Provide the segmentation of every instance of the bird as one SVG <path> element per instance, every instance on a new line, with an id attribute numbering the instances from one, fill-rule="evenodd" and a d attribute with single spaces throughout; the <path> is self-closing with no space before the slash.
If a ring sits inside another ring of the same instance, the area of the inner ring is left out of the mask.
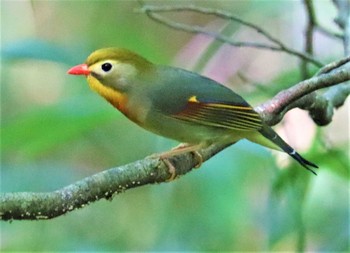
<path id="1" fill-rule="evenodd" d="M 285 152 L 306 169 L 316 175 L 314 169 L 319 167 L 304 158 L 288 144 L 269 126 L 263 120 L 250 104 L 231 89 L 207 77 L 184 69 L 168 66 L 155 64 L 131 50 L 123 48 L 110 47 L 99 49 L 91 53 L 83 64 L 77 65 L 69 69 L 67 73 L 73 75 L 82 75 L 86 77 L 90 88 L 100 95 L 129 119 L 141 127 L 158 135 L 185 143 L 179 147 L 165 154 L 174 155 L 186 152 L 194 152 L 218 142 L 234 143 L 240 140 L 245 139 L 269 148 Z"/>

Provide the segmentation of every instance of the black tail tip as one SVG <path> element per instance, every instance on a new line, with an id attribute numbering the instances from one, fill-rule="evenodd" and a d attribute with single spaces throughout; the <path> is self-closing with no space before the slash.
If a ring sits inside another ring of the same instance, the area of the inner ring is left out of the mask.
<path id="1" fill-rule="evenodd" d="M 317 176 L 317 173 L 312 169 L 304 165 L 302 166 L 312 173 Z M 317 166 L 317 168 L 318 168 L 318 167 Z"/>
<path id="2" fill-rule="evenodd" d="M 308 170 L 315 175 L 317 175 L 317 174 L 310 166 L 317 169 L 318 168 L 320 168 L 317 165 L 309 161 L 304 158 L 298 153 L 294 150 L 292 151 L 294 152 L 290 153 L 290 154 L 293 158 L 301 164 L 304 168 Z"/>

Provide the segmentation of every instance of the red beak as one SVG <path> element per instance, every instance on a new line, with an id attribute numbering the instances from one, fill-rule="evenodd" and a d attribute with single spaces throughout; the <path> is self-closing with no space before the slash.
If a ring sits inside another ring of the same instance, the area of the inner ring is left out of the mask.
<path id="1" fill-rule="evenodd" d="M 87 64 L 82 64 L 75 66 L 69 69 L 67 73 L 69 74 L 76 75 L 86 75 L 86 76 L 90 74 L 90 72 L 88 68 Z"/>

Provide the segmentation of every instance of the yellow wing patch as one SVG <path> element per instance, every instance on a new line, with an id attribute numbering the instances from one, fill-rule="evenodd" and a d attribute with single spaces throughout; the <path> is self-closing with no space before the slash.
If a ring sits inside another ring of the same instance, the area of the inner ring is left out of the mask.
<path id="1" fill-rule="evenodd" d="M 257 130 L 261 129 L 262 125 L 262 121 L 258 113 L 254 111 L 253 107 L 242 105 L 236 105 L 220 103 L 208 103 L 199 101 L 196 96 L 193 96 L 188 99 L 188 103 L 184 109 L 178 113 L 172 116 L 178 119 L 197 123 L 210 126 L 242 131 L 248 131 Z"/>
<path id="2" fill-rule="evenodd" d="M 199 103 L 199 101 L 198 101 L 196 96 L 193 96 L 189 98 L 188 101 L 188 102 Z"/>

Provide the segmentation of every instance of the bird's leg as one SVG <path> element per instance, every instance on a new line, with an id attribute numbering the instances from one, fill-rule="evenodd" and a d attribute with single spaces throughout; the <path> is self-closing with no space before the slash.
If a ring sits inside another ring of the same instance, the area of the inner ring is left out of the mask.
<path id="1" fill-rule="evenodd" d="M 190 144 L 186 143 L 181 143 L 171 149 L 172 150 L 176 150 L 185 148 L 191 146 Z"/>
<path id="2" fill-rule="evenodd" d="M 205 146 L 202 143 L 193 145 L 193 144 L 182 143 L 180 144 L 169 151 L 165 151 L 165 152 L 159 154 L 155 154 L 155 156 L 162 158 L 168 158 L 177 155 L 179 155 L 190 152 L 195 152 Z"/>

